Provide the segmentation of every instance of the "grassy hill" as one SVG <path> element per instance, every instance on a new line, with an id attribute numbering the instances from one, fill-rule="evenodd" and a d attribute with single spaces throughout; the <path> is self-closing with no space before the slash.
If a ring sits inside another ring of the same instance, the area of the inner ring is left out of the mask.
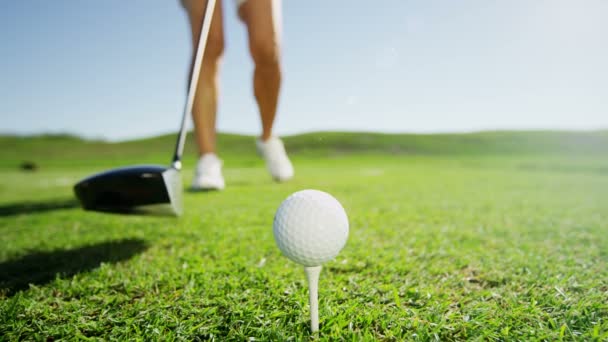
<path id="1" fill-rule="evenodd" d="M 608 156 L 608 131 L 580 132 L 546 131 L 490 131 L 464 134 L 389 134 L 354 132 L 318 132 L 285 137 L 285 142 L 290 154 L 296 158 L 329 157 L 357 154 L 402 155 L 431 155 L 480 156 L 527 155 Z M 172 154 L 176 136 L 171 134 L 148 138 L 121 142 L 108 142 L 96 140 L 88 140 L 69 135 L 0 136 L 0 168 L 15 168 L 24 161 L 33 161 L 39 165 L 56 166 L 145 163 L 168 163 Z M 234 134 L 220 134 L 218 138 L 220 153 L 224 158 L 246 164 L 257 160 L 255 154 L 254 137 Z M 195 147 L 191 132 L 186 143 L 185 159 L 189 161 L 195 156 Z"/>

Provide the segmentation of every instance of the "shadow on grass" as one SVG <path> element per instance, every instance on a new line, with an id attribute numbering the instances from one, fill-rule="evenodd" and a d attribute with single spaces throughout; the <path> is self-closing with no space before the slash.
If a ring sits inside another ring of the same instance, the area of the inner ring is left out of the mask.
<path id="1" fill-rule="evenodd" d="M 0 206 L 0 217 L 12 216 L 22 214 L 45 212 L 57 210 L 74 208 L 79 207 L 79 202 L 75 199 L 58 199 L 43 201 L 29 201 L 13 203 Z"/>
<path id="2" fill-rule="evenodd" d="M 143 240 L 136 239 L 121 240 L 104 242 L 72 249 L 43 252 L 33 252 L 18 259 L 7 261 L 0 263 L 0 293 L 5 292 L 9 297 L 21 290 L 27 289 L 30 284 L 41 285 L 54 280 L 57 275 L 68 277 L 97 268 L 102 263 L 114 263 L 126 260 L 146 250 L 148 246 Z"/>
<path id="3" fill-rule="evenodd" d="M 202 194 L 211 194 L 220 193 L 220 191 L 215 189 L 194 189 L 191 187 L 189 187 L 185 189 L 185 192 L 195 194 L 199 193 Z"/>

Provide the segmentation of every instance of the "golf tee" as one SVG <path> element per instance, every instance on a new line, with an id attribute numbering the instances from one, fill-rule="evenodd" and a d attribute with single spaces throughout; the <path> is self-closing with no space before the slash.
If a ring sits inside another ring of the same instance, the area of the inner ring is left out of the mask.
<path id="1" fill-rule="evenodd" d="M 318 300 L 318 286 L 319 278 L 322 266 L 315 266 L 313 267 L 305 267 L 305 271 L 308 284 L 309 288 L 309 302 L 311 322 L 311 333 L 318 331 L 319 327 Z"/>

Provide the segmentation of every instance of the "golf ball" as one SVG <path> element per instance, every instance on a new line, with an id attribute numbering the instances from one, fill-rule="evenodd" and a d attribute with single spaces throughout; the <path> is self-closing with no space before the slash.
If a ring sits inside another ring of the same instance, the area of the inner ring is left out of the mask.
<path id="1" fill-rule="evenodd" d="M 294 193 L 282 202 L 275 214 L 273 225 L 274 238 L 279 248 L 285 256 L 297 263 L 307 266 L 318 266 L 334 258 L 339 253 L 346 243 L 349 231 L 348 218 L 344 209 L 337 199 L 325 192 L 314 190 L 303 190 Z"/>

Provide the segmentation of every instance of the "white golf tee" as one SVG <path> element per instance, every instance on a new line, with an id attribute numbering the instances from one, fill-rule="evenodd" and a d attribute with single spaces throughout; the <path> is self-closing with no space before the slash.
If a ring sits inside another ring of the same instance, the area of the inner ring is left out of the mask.
<path id="1" fill-rule="evenodd" d="M 322 266 L 315 266 L 313 267 L 305 267 L 305 271 L 308 284 L 309 288 L 309 300 L 311 323 L 311 333 L 318 331 L 319 327 L 318 300 L 318 286 L 319 278 Z"/>

